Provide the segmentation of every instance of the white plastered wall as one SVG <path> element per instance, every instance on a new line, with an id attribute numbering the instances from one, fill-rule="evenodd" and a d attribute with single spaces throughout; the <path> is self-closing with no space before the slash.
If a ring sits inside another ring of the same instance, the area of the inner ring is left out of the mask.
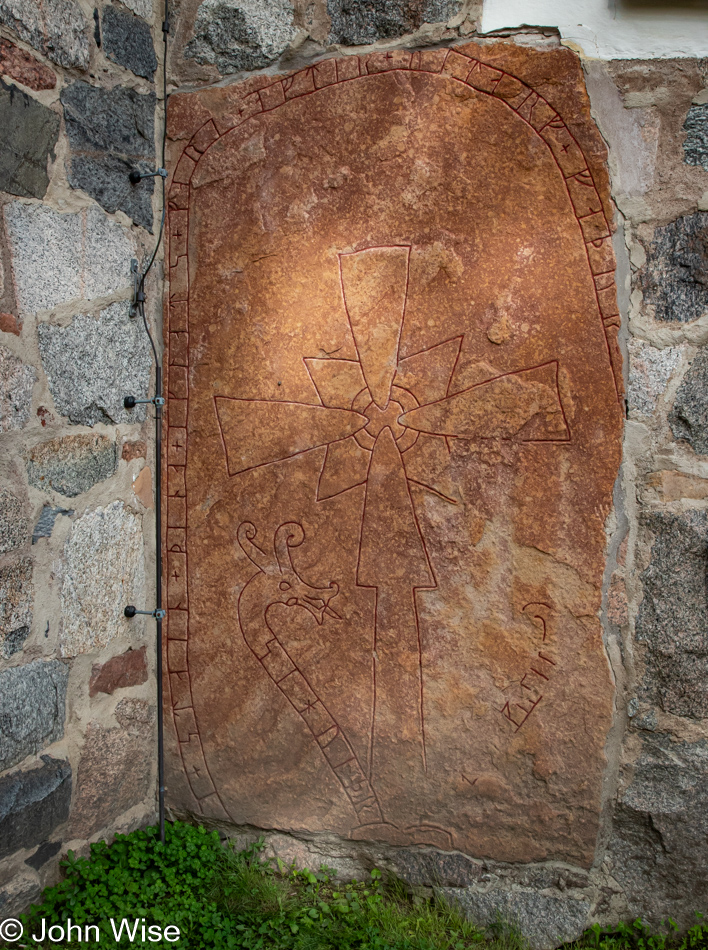
<path id="1" fill-rule="evenodd" d="M 663 4 L 644 0 L 484 0 L 481 28 L 483 33 L 524 26 L 557 27 L 564 42 L 591 58 L 604 59 L 644 59 L 708 56 L 708 2 L 704 0 L 664 0 Z"/>

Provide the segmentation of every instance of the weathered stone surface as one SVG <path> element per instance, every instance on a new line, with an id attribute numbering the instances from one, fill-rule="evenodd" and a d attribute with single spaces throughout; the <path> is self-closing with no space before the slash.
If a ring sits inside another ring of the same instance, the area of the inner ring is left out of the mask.
<path id="1" fill-rule="evenodd" d="M 0 190 L 17 196 L 43 198 L 49 184 L 48 167 L 49 157 L 53 158 L 60 125 L 60 115 L 14 86 L 9 86 L 0 79 Z"/>
<path id="2" fill-rule="evenodd" d="M 103 11 L 102 24 L 103 47 L 108 58 L 138 75 L 151 80 L 157 67 L 157 62 L 150 28 L 144 20 L 114 6 L 106 6 Z"/>
<path id="3" fill-rule="evenodd" d="M 63 737 L 64 729 L 66 690 L 69 670 L 66 665 L 56 660 L 46 661 L 38 660 L 29 664 L 0 671 L 0 771 L 8 768 Z"/>
<path id="4" fill-rule="evenodd" d="M 638 915 L 656 925 L 664 918 L 670 917 L 683 927 L 695 924 L 695 909 L 705 907 L 708 901 L 708 879 L 696 869 L 705 867 L 708 860 L 708 743 L 704 740 L 692 743 L 671 741 L 668 736 L 660 734 L 644 734 L 642 752 L 634 769 L 630 784 L 622 794 L 614 815 L 613 836 L 609 848 L 613 863 L 613 875 L 623 887 L 633 916 Z"/>
<path id="5" fill-rule="evenodd" d="M 139 650 L 130 650 L 120 655 L 113 657 L 101 665 L 94 665 L 89 683 L 89 694 L 92 698 L 99 692 L 111 694 L 117 689 L 139 685 L 147 681 L 146 647 L 142 646 Z"/>
<path id="6" fill-rule="evenodd" d="M 145 466 L 140 472 L 133 482 L 133 492 L 145 508 L 152 509 L 154 505 L 152 489 L 152 474 L 148 466 Z"/>
<path id="7" fill-rule="evenodd" d="M 458 13 L 462 5 L 461 0 L 327 0 L 327 11 L 331 19 L 329 42 L 350 45 L 363 45 L 413 32 L 424 23 L 445 22 Z"/>
<path id="8" fill-rule="evenodd" d="M 653 240 L 646 249 L 647 262 L 640 276 L 640 285 L 644 294 L 644 302 L 654 308 L 655 319 L 663 321 L 691 322 L 708 312 L 708 213 L 698 212 L 678 219 L 665 226 L 656 229 Z"/>
<path id="9" fill-rule="evenodd" d="M 131 734 L 150 737 L 155 719 L 155 707 L 150 705 L 147 701 L 133 698 L 127 698 L 121 700 L 117 705 L 115 711 L 116 718 L 122 727 Z"/>
<path id="10" fill-rule="evenodd" d="M 44 406 L 39 406 L 37 410 L 37 416 L 40 421 L 42 427 L 45 427 L 49 424 L 53 424 L 55 420 L 55 416 Z"/>
<path id="11" fill-rule="evenodd" d="M 119 729 L 105 729 L 97 723 L 89 723 L 77 772 L 76 791 L 71 819 L 71 833 L 73 837 L 89 837 L 96 832 L 108 827 L 120 815 L 146 798 L 150 787 L 152 751 L 144 741 Z"/>
<path id="12" fill-rule="evenodd" d="M 42 323 L 38 327 L 40 353 L 56 408 L 74 423 L 91 426 L 98 422 L 111 423 L 139 422 L 145 419 L 145 405 L 127 411 L 123 405 L 124 395 L 133 394 L 140 398 L 147 395 L 152 359 L 148 341 L 141 322 L 129 318 L 127 301 L 111 305 L 98 316 L 78 315 L 67 328 Z"/>
<path id="13" fill-rule="evenodd" d="M 708 103 L 692 105 L 688 113 L 683 127 L 686 132 L 686 138 L 684 143 L 685 163 L 692 165 L 698 165 L 708 170 Z"/>
<path id="14" fill-rule="evenodd" d="M 624 573 L 615 571 L 612 575 L 607 594 L 607 618 L 609 623 L 619 626 L 625 625 L 629 620 L 628 605 Z"/>
<path id="15" fill-rule="evenodd" d="M 447 853 L 439 850 L 418 848 L 412 849 L 401 848 L 385 852 L 379 859 L 379 864 L 413 886 L 420 885 L 453 888 L 467 888 L 478 885 L 484 890 L 502 885 L 508 889 L 513 887 L 532 888 L 537 891 L 549 889 L 563 890 L 587 887 L 589 883 L 588 874 L 580 869 L 545 865 L 501 865 L 490 862 L 476 860 L 458 852 Z"/>
<path id="16" fill-rule="evenodd" d="M 0 858 L 23 848 L 31 848 L 41 842 L 68 818 L 71 799 L 71 784 L 72 770 L 68 761 L 55 759 L 49 756 L 42 756 L 43 766 L 26 771 L 20 770 L 0 778 Z"/>
<path id="17" fill-rule="evenodd" d="M 43 0 L 42 4 L 34 0 L 0 0 L 0 22 L 11 29 L 23 40 L 57 64 L 67 67 L 87 68 L 89 63 L 88 25 L 78 0 Z"/>
<path id="18" fill-rule="evenodd" d="M 190 787 L 204 814 L 262 827 L 320 831 L 397 845 L 426 845 L 501 862 L 563 860 L 586 868 L 594 857 L 613 690 L 599 623 L 606 542 L 604 527 L 620 458 L 621 404 L 603 324 L 616 313 L 603 145 L 591 121 L 578 60 L 567 49 L 543 52 L 497 44 L 326 60 L 293 76 L 214 88 L 178 98 L 170 124 L 174 138 L 173 204 L 169 221 L 171 274 L 166 389 L 169 394 L 166 561 L 170 671 L 178 756 L 172 789 Z M 513 76 L 526 77 L 551 97 L 561 117 Z M 193 807 L 193 797 L 174 793 L 176 806 Z"/>
<path id="19" fill-rule="evenodd" d="M 45 841 L 30 857 L 25 860 L 25 864 L 38 871 L 42 867 L 61 850 L 62 845 L 62 841 Z"/>
<path id="20" fill-rule="evenodd" d="M 0 37 L 0 72 L 36 91 L 51 89 L 56 86 L 57 79 L 55 73 L 33 56 L 3 37 Z"/>
<path id="21" fill-rule="evenodd" d="M 108 506 L 90 511 L 75 521 L 65 547 L 65 569 L 61 595 L 62 613 L 61 651 L 63 656 L 72 656 L 104 648 L 117 634 L 135 631 L 136 620 L 127 620 L 122 612 L 129 603 L 140 604 L 144 580 L 143 538 L 139 518 L 121 502 L 115 502 Z"/>
<path id="22" fill-rule="evenodd" d="M 73 514 L 73 510 L 60 507 L 53 507 L 49 505 L 44 505 L 33 530 L 32 539 L 33 546 L 40 538 L 51 537 L 56 519 L 59 515 L 69 515 Z"/>
<path id="23" fill-rule="evenodd" d="M 627 196 L 643 196 L 651 187 L 655 177 L 661 120 L 656 110 L 649 108 L 627 108 L 607 62 L 588 59 L 584 64 L 588 89 L 593 105 L 593 113 L 597 118 L 609 151 L 608 157 L 613 183 L 613 189 L 619 202 L 623 204 Z M 651 80 L 645 79 L 646 86 L 650 86 Z"/>
<path id="24" fill-rule="evenodd" d="M 650 415 L 656 407 L 657 401 L 664 393 L 671 376 L 681 361 L 681 351 L 679 347 L 668 347 L 660 350 L 637 338 L 631 338 L 629 342 L 629 371 L 628 400 L 630 411 Z"/>
<path id="25" fill-rule="evenodd" d="M 659 472 L 651 473 L 647 476 L 646 484 L 656 491 L 660 501 L 669 502 L 685 499 L 699 500 L 708 498 L 708 479 L 704 479 L 697 476 L 692 476 L 676 470 L 663 470 Z"/>
<path id="26" fill-rule="evenodd" d="M 658 725 L 658 718 L 656 712 L 652 709 L 646 710 L 633 715 L 630 709 L 627 709 L 631 719 L 631 726 L 635 729 L 651 732 L 656 732 Z"/>
<path id="27" fill-rule="evenodd" d="M 460 907 L 471 920 L 481 926 L 493 925 L 500 918 L 516 925 L 527 941 L 532 950 L 551 950 L 563 943 L 576 940 L 587 926 L 590 902 L 561 895 L 553 896 L 529 890 L 494 888 L 485 891 L 472 889 L 464 890 L 440 888 L 440 892 L 449 900 Z"/>
<path id="28" fill-rule="evenodd" d="M 18 918 L 20 914 L 27 910 L 31 903 L 38 903 L 41 895 L 41 887 L 36 879 L 16 876 L 4 887 L 0 889 L 0 915 L 4 918 L 12 917 Z"/>
<path id="29" fill-rule="evenodd" d="M 32 580 L 32 561 L 27 557 L 0 569 L 0 653 L 7 658 L 20 650 L 30 631 L 32 623 L 34 590 Z"/>
<path id="30" fill-rule="evenodd" d="M 123 0 L 123 5 L 139 16 L 146 20 L 149 19 L 153 11 L 151 0 Z"/>
<path id="31" fill-rule="evenodd" d="M 121 456 L 124 461 L 129 462 L 137 458 L 146 458 L 146 443 L 142 440 L 138 440 L 123 443 Z"/>
<path id="32" fill-rule="evenodd" d="M 293 9 L 290 0 L 203 0 L 199 7 L 194 28 L 194 36 L 185 49 L 185 56 L 193 58 L 200 64 L 214 64 L 222 74 L 226 74 L 263 67 L 274 61 L 284 51 L 295 34 L 293 22 Z"/>
<path id="33" fill-rule="evenodd" d="M 484 864 L 458 852 L 448 853 L 431 849 L 413 849 L 401 848 L 392 852 L 391 859 L 393 863 L 391 868 L 398 877 L 413 886 L 435 886 L 459 888 L 466 887 L 480 880 L 487 871 Z"/>
<path id="34" fill-rule="evenodd" d="M 3 489 L 0 493 L 0 554 L 13 550 L 25 544 L 29 538 L 28 523 L 21 500 L 10 491 Z"/>
<path id="35" fill-rule="evenodd" d="M 33 387 L 36 379 L 36 373 L 33 367 L 25 364 L 7 348 L 0 346 L 0 431 L 5 431 L 24 428 L 29 419 Z"/>
<path id="36" fill-rule="evenodd" d="M 60 304 L 81 298 L 89 300 L 110 294 L 130 284 L 129 260 L 136 255 L 135 243 L 127 231 L 94 207 L 78 213 L 61 214 L 44 205 L 13 202 L 4 209 L 9 244 L 12 255 L 15 286 L 19 308 L 24 312 L 35 312 L 53 309 Z"/>
<path id="37" fill-rule="evenodd" d="M 672 411 L 668 417 L 675 438 L 687 441 L 697 454 L 708 455 L 708 351 L 704 348 L 699 350 L 677 392 Z"/>
<path id="38" fill-rule="evenodd" d="M 128 175 L 136 166 L 142 171 L 154 171 L 154 125 L 155 97 L 153 93 L 143 94 L 118 86 L 110 91 L 78 81 L 62 90 L 61 97 L 71 153 L 69 164 L 69 183 L 91 195 L 109 213 L 121 209 L 141 226 L 152 230 L 152 211 L 151 198 L 154 188 L 153 178 L 146 179 L 136 185 L 130 183 Z"/>
<path id="39" fill-rule="evenodd" d="M 15 315 L 10 313 L 0 312 L 0 331 L 12 333 L 17 336 L 20 336 L 21 330 L 21 325 Z"/>
<path id="40" fill-rule="evenodd" d="M 29 484 L 40 490 L 52 490 L 68 497 L 74 497 L 88 490 L 94 485 L 114 474 L 117 463 L 117 449 L 114 441 L 105 436 L 97 434 L 78 434 L 57 438 L 34 446 L 27 459 L 27 473 Z"/>
<path id="41" fill-rule="evenodd" d="M 645 523 L 654 534 L 649 567 L 641 575 L 643 597 L 636 620 L 636 639 L 646 645 L 644 656 L 646 667 L 642 687 L 643 697 L 668 713 L 699 719 L 708 718 L 708 616 L 706 612 L 708 553 L 708 513 L 704 510 L 690 510 L 677 514 L 659 511 L 646 516 Z"/>

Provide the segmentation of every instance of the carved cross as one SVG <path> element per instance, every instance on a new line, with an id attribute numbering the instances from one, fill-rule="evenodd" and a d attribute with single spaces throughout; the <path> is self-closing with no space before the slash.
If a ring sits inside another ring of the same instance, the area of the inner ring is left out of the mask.
<path id="1" fill-rule="evenodd" d="M 421 644 L 415 592 L 437 588 L 410 488 L 413 483 L 455 504 L 443 475 L 449 455 L 449 439 L 504 439 L 518 442 L 569 441 L 569 433 L 559 394 L 557 361 L 506 373 L 459 390 L 453 383 L 463 337 L 448 339 L 408 357 L 398 358 L 408 291 L 410 246 L 384 246 L 338 255 L 343 299 L 358 359 L 303 358 L 320 401 L 318 405 L 282 401 L 215 397 L 216 410 L 226 450 L 228 471 L 231 476 L 326 446 L 327 450 L 317 486 L 317 501 L 324 501 L 365 485 L 356 580 L 357 586 L 375 590 L 376 614 L 373 655 L 375 704 L 369 758 L 370 784 L 389 788 L 415 780 L 415 773 L 426 770 Z"/>

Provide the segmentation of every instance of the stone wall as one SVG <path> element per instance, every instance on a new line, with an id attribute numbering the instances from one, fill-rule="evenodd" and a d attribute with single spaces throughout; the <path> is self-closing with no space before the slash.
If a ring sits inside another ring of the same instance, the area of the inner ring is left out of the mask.
<path id="1" fill-rule="evenodd" d="M 0 378 L 2 397 L 0 472 L 1 704 L 10 725 L 0 736 L 0 911 L 26 904 L 53 875 L 65 850 L 153 817 L 153 628 L 122 620 L 123 602 L 150 603 L 153 552 L 150 423 L 121 410 L 123 392 L 148 390 L 151 366 L 144 338 L 127 316 L 129 258 L 144 259 L 158 202 L 149 182 L 131 190 L 124 178 L 129 167 L 154 162 L 154 44 L 162 14 L 143 0 L 92 7 L 77 0 L 46 2 L 41 18 L 31 0 L 0 0 L 2 243 L 0 247 Z M 708 356 L 708 62 L 705 58 L 601 61 L 580 55 L 594 116 L 608 147 L 616 229 L 614 239 L 627 390 L 624 460 L 607 525 L 607 558 L 602 615 L 606 653 L 616 684 L 614 720 L 607 737 L 601 827 L 590 869 L 560 861 L 514 865 L 428 847 L 395 848 L 267 828 L 271 852 L 315 867 L 323 861 L 350 877 L 377 863 L 423 889 L 437 885 L 482 922 L 501 912 L 518 920 L 535 947 L 549 947 L 575 936 L 592 921 L 608 924 L 641 914 L 655 923 L 668 914 L 685 926 L 708 907 L 706 812 L 708 749 L 706 571 L 708 564 Z M 447 0 L 181 0 L 175 11 L 169 60 L 172 91 L 226 83 L 356 52 L 450 46 L 476 36 L 482 3 Z M 502 31 L 505 40 L 544 50 L 559 45 L 559 35 L 549 26 Z M 232 837 L 252 840 L 262 829 L 226 827 Z M 148 294 L 156 321 L 157 279 Z"/>
<path id="2" fill-rule="evenodd" d="M 154 168 L 156 136 L 154 77 L 157 65 L 153 36 L 160 36 L 149 0 L 94 5 L 73 0 L 0 0 L 0 513 L 0 918 L 18 911 L 58 877 L 58 862 L 70 849 L 85 854 L 89 842 L 152 820 L 155 814 L 154 625 L 123 618 L 124 604 L 150 605 L 154 596 L 153 430 L 144 409 L 126 412 L 123 395 L 147 396 L 152 382 L 152 358 L 142 325 L 128 316 L 131 257 L 144 263 L 155 242 L 154 211 L 160 208 L 152 180 L 133 187 L 126 176 L 133 167 Z M 148 284 L 148 304 L 153 324 L 159 315 L 159 286 L 155 275 Z"/>
<path id="3" fill-rule="evenodd" d="M 687 927 L 707 905 L 705 807 L 708 749 L 706 698 L 706 569 L 708 565 L 706 404 L 708 316 L 708 60 L 692 58 L 601 61 L 579 53 L 594 116 L 608 147 L 616 230 L 614 240 L 627 397 L 623 465 L 615 489 L 615 506 L 606 522 L 607 556 L 602 613 L 605 648 L 616 686 L 613 724 L 607 735 L 601 826 L 591 867 L 578 867 L 563 860 L 517 865 L 421 846 L 407 848 L 348 841 L 334 835 L 278 830 L 268 832 L 269 849 L 284 860 L 314 866 L 323 862 L 349 877 L 376 863 L 423 889 L 437 885 L 481 921 L 493 920 L 497 911 L 516 919 L 535 947 L 549 947 L 573 938 L 593 921 L 607 924 L 641 915 L 656 924 L 668 915 Z M 299 68 L 322 59 L 405 49 L 443 48 L 479 37 L 481 5 L 380 2 L 250 3 L 246 1 L 182 3 L 170 63 L 175 88 L 230 84 L 260 70 L 252 88 L 265 87 L 268 74 Z M 544 3 L 544 27 L 502 30 L 482 40 L 490 45 L 503 40 L 543 50 L 556 48 L 561 41 Z M 175 125 L 198 127 L 207 117 L 183 98 Z M 239 841 L 252 840 L 260 831 L 221 823 Z M 187 142 L 176 141 L 175 160 Z M 229 112 L 222 127 L 234 124 Z"/>

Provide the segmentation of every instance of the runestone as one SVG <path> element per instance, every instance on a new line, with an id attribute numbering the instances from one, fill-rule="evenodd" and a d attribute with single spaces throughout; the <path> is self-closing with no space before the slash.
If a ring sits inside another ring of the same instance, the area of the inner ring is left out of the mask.
<path id="1" fill-rule="evenodd" d="M 329 58 L 301 71 L 172 97 L 170 106 L 169 295 L 166 341 L 168 409 L 165 528 L 169 801 L 175 807 L 226 822 L 402 845 L 427 845 L 502 861 L 566 860 L 589 866 L 594 850 L 614 689 L 599 622 L 607 521 L 620 459 L 623 398 L 605 147 L 591 119 L 578 59 L 568 50 L 537 51 L 500 44 Z"/>

